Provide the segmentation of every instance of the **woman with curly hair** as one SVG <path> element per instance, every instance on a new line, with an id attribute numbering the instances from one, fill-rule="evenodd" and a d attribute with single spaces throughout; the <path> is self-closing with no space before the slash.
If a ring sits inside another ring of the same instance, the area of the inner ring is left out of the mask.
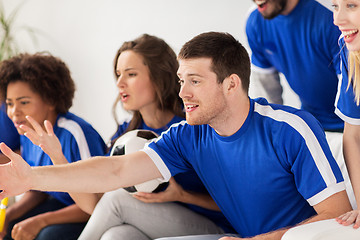
<path id="1" fill-rule="evenodd" d="M 43 166 L 52 164 L 49 156 L 41 149 L 41 145 L 32 142 L 24 135 L 25 131 L 20 128 L 21 125 L 32 127 L 28 120 L 29 117 L 42 124 L 47 119 L 47 124 L 51 125 L 60 142 L 63 154 L 70 163 L 96 155 L 104 155 L 105 145 L 101 137 L 89 123 L 68 111 L 72 105 L 75 89 L 75 84 L 65 63 L 52 55 L 43 53 L 32 54 L 21 54 L 0 63 L 0 91 L 1 101 L 6 102 L 7 114 L 14 124 L 20 136 L 21 156 L 32 166 Z M 28 191 L 15 203 L 8 208 L 6 218 L 4 230 L 1 234 L 2 239 L 77 239 L 83 228 L 89 216 L 78 207 L 67 193 L 52 192 Z M 39 127 L 45 128 L 44 124 Z"/>

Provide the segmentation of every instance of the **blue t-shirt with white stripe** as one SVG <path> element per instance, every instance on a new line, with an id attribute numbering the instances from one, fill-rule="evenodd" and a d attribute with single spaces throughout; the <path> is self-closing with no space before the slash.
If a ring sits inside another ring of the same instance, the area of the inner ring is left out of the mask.
<path id="1" fill-rule="evenodd" d="M 346 122 L 355 125 L 360 125 L 360 106 L 356 105 L 355 95 L 353 89 L 353 83 L 348 87 L 348 56 L 349 52 L 345 44 L 343 37 L 341 37 L 339 41 L 340 49 L 341 66 L 341 70 L 342 74 L 339 83 L 335 106 L 336 106 L 335 113 Z"/>
<path id="2" fill-rule="evenodd" d="M 201 125 L 191 126 L 184 121 L 172 127 L 149 145 L 143 151 L 149 155 L 157 166 L 165 179 L 169 179 L 171 175 L 194 169 L 217 204 L 238 233 L 243 237 L 248 237 L 275 230 L 284 227 L 294 225 L 316 214 L 312 206 L 317 204 L 334 194 L 345 189 L 341 172 L 331 153 L 320 124 L 312 115 L 304 111 L 285 106 L 269 104 L 264 98 L 254 100 L 250 99 L 250 110 L 246 120 L 240 129 L 230 137 L 221 137 L 209 125 Z"/>
<path id="3" fill-rule="evenodd" d="M 257 9 L 252 12 L 249 16 L 246 27 L 246 31 L 249 44 L 252 53 L 251 60 L 255 70 L 267 72 L 272 72 L 277 71 L 283 73 L 292 90 L 298 95 L 301 102 L 301 107 L 315 116 L 322 125 L 325 130 L 341 131 L 343 128 L 343 122 L 334 112 L 334 106 L 340 69 L 338 54 L 338 40 L 340 33 L 338 27 L 333 24 L 333 19 L 332 12 L 321 4 L 314 0 L 301 0 L 289 15 L 280 15 L 270 20 L 264 19 Z"/>
<path id="4" fill-rule="evenodd" d="M 69 162 L 73 162 L 84 159 L 88 159 L 92 156 L 100 156 L 105 154 L 105 143 L 97 131 L 88 123 L 79 117 L 69 112 L 68 113 L 59 115 L 54 126 L 54 132 L 61 144 L 64 155 Z M 20 136 L 21 142 L 21 153 L 23 158 L 27 161 L 30 166 L 41 166 L 52 165 L 50 157 L 38 146 L 33 144 L 28 138 L 23 135 Z M 46 192 L 50 195 L 67 205 L 70 205 L 74 203 L 68 193 L 60 192 Z"/>

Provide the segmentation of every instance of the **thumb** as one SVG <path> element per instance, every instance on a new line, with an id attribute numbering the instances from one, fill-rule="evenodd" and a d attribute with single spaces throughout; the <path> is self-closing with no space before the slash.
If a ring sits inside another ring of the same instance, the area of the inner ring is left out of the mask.
<path id="1" fill-rule="evenodd" d="M 0 194 L 0 198 L 17 195 L 26 191 L 30 189 L 31 179 L 31 168 L 21 156 L 15 153 L 4 143 L 0 143 L 0 149 L 4 155 L 8 157 L 11 161 L 5 164 L 0 165 L 0 189 L 3 190 Z"/>
<path id="2" fill-rule="evenodd" d="M 0 149 L 3 154 L 11 160 L 12 165 L 16 164 L 20 161 L 19 158 L 19 157 L 21 158 L 18 154 L 11 150 L 6 144 L 2 142 L 1 144 L 0 142 Z"/>
<path id="3" fill-rule="evenodd" d="M 2 142 L 1 144 L 0 142 L 0 149 L 2 153 L 10 159 L 13 160 L 13 159 L 17 154 L 14 153 L 6 144 Z"/>

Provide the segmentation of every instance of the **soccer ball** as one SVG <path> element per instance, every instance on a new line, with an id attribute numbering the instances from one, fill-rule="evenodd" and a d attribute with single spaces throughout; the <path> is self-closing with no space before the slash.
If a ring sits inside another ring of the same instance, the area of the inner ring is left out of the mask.
<path id="1" fill-rule="evenodd" d="M 157 134 L 149 130 L 133 130 L 126 133 L 117 139 L 113 146 L 110 154 L 111 156 L 118 155 L 123 155 L 135 152 L 142 149 L 143 147 L 153 139 L 158 137 Z M 154 179 L 143 183 L 128 187 L 124 188 L 126 190 L 131 193 L 140 192 L 159 192 L 163 190 L 167 187 L 168 183 L 162 181 L 158 179 Z"/>

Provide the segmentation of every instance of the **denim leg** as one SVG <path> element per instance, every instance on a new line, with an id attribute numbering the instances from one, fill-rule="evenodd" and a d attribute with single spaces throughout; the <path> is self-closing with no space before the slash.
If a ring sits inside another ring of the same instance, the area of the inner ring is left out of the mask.
<path id="1" fill-rule="evenodd" d="M 35 240 L 72 240 L 72 239 L 76 240 L 82 231 L 86 224 L 87 223 L 76 223 L 72 224 L 65 224 L 51 225 L 41 230 L 37 236 Z M 20 222 L 30 217 L 32 217 L 45 212 L 54 211 L 64 208 L 66 205 L 54 198 L 50 197 L 48 199 L 31 210 L 25 214 L 21 217 L 9 223 L 7 234 L 3 240 L 12 240 L 11 235 L 11 231 L 13 227 L 16 223 Z"/>
<path id="2" fill-rule="evenodd" d="M 74 240 L 78 239 L 78 238 L 86 224 L 87 223 L 74 223 L 70 224 L 63 224 L 51 225 L 42 229 L 38 235 L 37 234 L 36 240 Z"/>
<path id="3" fill-rule="evenodd" d="M 65 207 L 66 205 L 55 199 L 56 198 L 49 197 L 48 199 L 31 210 L 19 218 L 14 220 L 13 221 L 9 223 L 9 225 L 7 229 L 7 234 L 4 239 L 5 240 L 12 240 L 11 235 L 11 233 L 12 229 L 16 223 L 20 222 L 26 219 L 37 215 L 43 213 L 51 211 L 54 211 Z"/>

